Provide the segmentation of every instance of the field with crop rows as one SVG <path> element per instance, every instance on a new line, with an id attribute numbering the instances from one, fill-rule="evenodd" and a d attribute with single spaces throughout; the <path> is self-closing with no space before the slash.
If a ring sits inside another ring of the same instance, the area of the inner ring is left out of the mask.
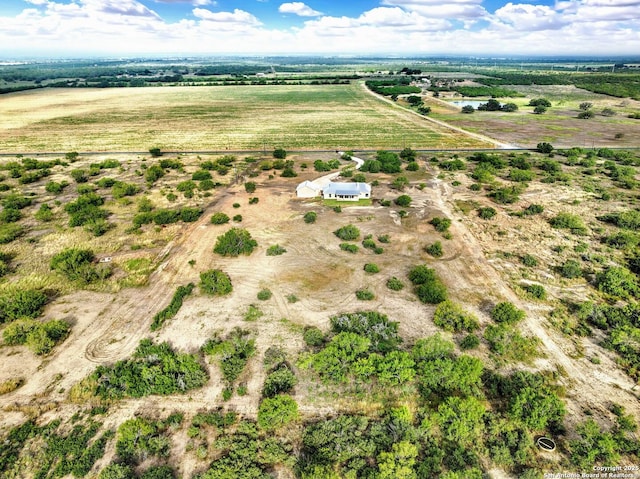
<path id="1" fill-rule="evenodd" d="M 477 148 L 489 145 L 394 107 L 369 95 L 357 84 L 345 85 L 291 86 L 189 87 L 161 87 L 118 89 L 61 89 L 32 91 L 5 95 L 0 105 L 0 152 L 75 151 L 144 151 L 156 145 L 165 150 L 269 150 L 280 145 L 288 149 L 381 148 Z"/>

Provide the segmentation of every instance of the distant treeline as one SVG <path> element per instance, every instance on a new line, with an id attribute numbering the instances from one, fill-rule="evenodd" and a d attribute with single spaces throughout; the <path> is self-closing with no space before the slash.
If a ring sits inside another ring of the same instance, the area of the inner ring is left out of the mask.
<path id="1" fill-rule="evenodd" d="M 421 88 L 410 85 L 412 78 L 410 77 L 399 77 L 381 80 L 369 80 L 365 82 L 366 86 L 375 93 L 386 96 L 391 96 L 404 94 L 421 93 Z"/>

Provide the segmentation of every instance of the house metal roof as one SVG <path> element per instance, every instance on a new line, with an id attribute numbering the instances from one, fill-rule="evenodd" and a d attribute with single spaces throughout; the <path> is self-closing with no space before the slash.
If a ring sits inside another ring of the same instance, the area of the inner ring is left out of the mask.
<path id="1" fill-rule="evenodd" d="M 371 192 L 371 186 L 366 183 L 355 183 L 351 182 L 347 183 L 334 183 L 332 182 L 322 190 L 324 195 L 331 194 L 345 196 L 356 196 L 362 194 Z"/>

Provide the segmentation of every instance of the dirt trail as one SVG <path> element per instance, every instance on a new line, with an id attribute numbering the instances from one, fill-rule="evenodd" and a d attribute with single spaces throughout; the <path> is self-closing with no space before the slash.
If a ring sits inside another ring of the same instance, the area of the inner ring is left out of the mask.
<path id="1" fill-rule="evenodd" d="M 531 334 L 541 340 L 542 350 L 546 357 L 537 361 L 536 366 L 541 369 L 558 369 L 562 376 L 561 381 L 567 390 L 568 408 L 568 421 L 577 416 L 581 417 L 584 410 L 590 410 L 604 414 L 613 401 L 623 405 L 627 411 L 635 417 L 640 417 L 640 406 L 635 389 L 635 383 L 621 371 L 610 357 L 603 357 L 601 365 L 594 365 L 585 357 L 575 359 L 570 356 L 570 351 L 575 350 L 569 339 L 557 332 L 540 313 L 539 309 L 524 301 L 508 286 L 498 272 L 493 268 L 484 255 L 481 244 L 462 222 L 456 220 L 461 219 L 453 210 L 451 202 L 452 194 L 450 186 L 440 180 L 432 180 L 433 193 L 433 205 L 453 220 L 450 230 L 461 249 L 456 255 L 459 260 L 447 262 L 445 274 L 451 283 L 456 285 L 456 291 L 482 291 L 494 293 L 496 302 L 507 300 L 526 311 L 527 315 L 523 325 Z M 461 268 L 471 268 L 464 273 Z"/>

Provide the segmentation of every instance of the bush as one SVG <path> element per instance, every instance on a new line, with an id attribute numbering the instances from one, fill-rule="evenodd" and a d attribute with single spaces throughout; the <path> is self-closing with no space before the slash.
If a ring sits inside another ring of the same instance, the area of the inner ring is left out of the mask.
<path id="1" fill-rule="evenodd" d="M 549 220 L 549 224 L 554 228 L 559 229 L 569 229 L 572 233 L 581 235 L 587 233 L 587 229 L 582 220 L 579 216 L 564 212 L 562 212 Z"/>
<path id="2" fill-rule="evenodd" d="M 169 305 L 154 316 L 151 326 L 151 331 L 155 331 L 161 328 L 165 321 L 174 317 L 180 309 L 183 303 L 184 298 L 191 295 L 195 286 L 192 282 L 185 286 L 179 286 L 175 292 Z"/>
<path id="3" fill-rule="evenodd" d="M 167 342 L 156 345 L 149 339 L 142 339 L 131 359 L 117 362 L 112 366 L 98 366 L 95 371 L 90 377 L 91 383 L 96 385 L 96 394 L 104 399 L 116 399 L 126 397 L 142 397 L 154 394 L 165 395 L 183 393 L 191 389 L 202 387 L 208 380 L 207 374 L 195 355 L 176 353 Z"/>
<path id="4" fill-rule="evenodd" d="M 378 266 L 374 263 L 366 263 L 364 266 L 364 271 L 368 273 L 374 274 L 379 272 L 380 270 Z"/>
<path id="5" fill-rule="evenodd" d="M 258 412 L 258 424 L 260 428 L 269 431 L 278 429 L 295 420 L 298 416 L 298 406 L 294 399 L 287 395 L 280 395 L 273 398 L 265 398 L 260 404 Z"/>
<path id="6" fill-rule="evenodd" d="M 514 324 L 524 319 L 525 315 L 524 311 L 517 308 L 512 303 L 508 302 L 501 302 L 496 305 L 491 312 L 491 317 L 496 323 Z"/>
<path id="7" fill-rule="evenodd" d="M 461 349 L 466 350 L 473 349 L 479 346 L 480 342 L 480 339 L 474 334 L 468 334 L 468 335 L 464 337 L 460 343 L 460 345 Z"/>
<path id="8" fill-rule="evenodd" d="M 230 217 L 224 213 L 222 212 L 217 212 L 212 215 L 211 219 L 211 223 L 214 224 L 219 225 L 228 223 L 230 221 Z"/>
<path id="9" fill-rule="evenodd" d="M 85 249 L 69 248 L 53 256 L 50 262 L 50 268 L 62 274 L 72 281 L 79 281 L 87 284 L 100 279 L 102 275 L 92 264 L 95 258 L 94 253 L 90 250 Z"/>
<path id="10" fill-rule="evenodd" d="M 36 220 L 43 222 L 47 222 L 53 220 L 53 212 L 51 207 L 47 203 L 43 203 L 35 214 L 34 216 Z"/>
<path id="11" fill-rule="evenodd" d="M 488 195 L 497 203 L 502 204 L 511 204 L 516 202 L 519 200 L 519 196 L 522 191 L 521 185 L 516 185 L 512 186 L 499 188 L 495 190 Z"/>
<path id="12" fill-rule="evenodd" d="M 521 261 L 525 266 L 530 267 L 534 267 L 538 265 L 538 261 L 537 258 L 529 254 L 525 254 L 525 255 L 521 257 Z"/>
<path id="13" fill-rule="evenodd" d="M 74 180 L 78 183 L 84 183 L 88 181 L 88 177 L 86 171 L 87 170 L 79 169 L 75 169 L 70 171 L 70 174 Z"/>
<path id="14" fill-rule="evenodd" d="M 56 344 L 66 339 L 70 331 L 70 327 L 68 323 L 58 320 L 53 320 L 43 323 L 28 318 L 24 318 L 13 322 L 7 326 L 3 332 L 3 338 L 6 344 L 11 345 L 22 345 L 26 344 L 35 354 L 40 355 L 48 354 Z"/>
<path id="15" fill-rule="evenodd" d="M 49 181 L 45 186 L 45 190 L 50 193 L 58 194 L 62 192 L 65 187 L 68 186 L 68 182 L 64 181 L 63 181 L 59 183 L 53 181 Z"/>
<path id="16" fill-rule="evenodd" d="M 163 209 L 165 210 L 160 210 L 156 211 L 153 215 L 153 221 L 158 225 L 172 224 L 178 222 L 180 218 L 180 214 L 179 211 L 173 210 Z"/>
<path id="17" fill-rule="evenodd" d="M 194 207 L 184 207 L 180 209 L 179 213 L 181 221 L 186 222 L 194 222 L 198 220 L 203 213 L 203 209 Z"/>
<path id="18" fill-rule="evenodd" d="M 325 336 L 323 332 L 319 328 L 315 327 L 306 327 L 303 334 L 303 338 L 305 342 L 308 346 L 320 346 L 324 344 L 325 340 Z"/>
<path id="19" fill-rule="evenodd" d="M 264 301 L 269 300 L 272 296 L 272 291 L 267 288 L 265 288 L 258 292 L 257 297 L 258 300 Z"/>
<path id="20" fill-rule="evenodd" d="M 297 379 L 291 370 L 288 367 L 284 366 L 277 369 L 268 375 L 265 380 L 262 392 L 263 397 L 273 397 L 279 394 L 289 392 L 297 383 Z"/>
<path id="21" fill-rule="evenodd" d="M 205 354 L 218 356 L 224 379 L 228 384 L 232 384 L 240 375 L 244 369 L 248 361 L 255 353 L 255 340 L 252 339 L 249 332 L 235 327 L 228 335 L 225 340 L 215 337 L 208 341 L 202 348 Z"/>
<path id="22" fill-rule="evenodd" d="M 256 183 L 254 182 L 246 182 L 244 185 L 245 190 L 246 192 L 251 194 L 255 192 L 256 188 Z"/>
<path id="23" fill-rule="evenodd" d="M 392 277 L 387 280 L 386 287 L 394 291 L 399 291 L 403 289 L 404 287 L 404 283 L 396 277 Z"/>
<path id="24" fill-rule="evenodd" d="M 247 230 L 238 228 L 232 228 L 224 234 L 218 237 L 213 251 L 223 256 L 228 256 L 235 257 L 241 254 L 250 255 L 255 247 L 257 247 L 257 242 L 253 240 L 250 234 Z"/>
<path id="25" fill-rule="evenodd" d="M 376 299 L 375 298 L 375 294 L 371 291 L 368 289 L 360 289 L 355 292 L 355 294 L 358 300 L 366 300 L 364 301 Z"/>
<path id="26" fill-rule="evenodd" d="M 581 264 L 577 261 L 572 259 L 568 259 L 561 267 L 560 265 L 559 271 L 561 275 L 566 278 L 571 279 L 582 277 L 583 272 L 582 271 Z"/>
<path id="27" fill-rule="evenodd" d="M 152 157 L 158 157 L 162 156 L 163 153 L 159 147 L 153 147 L 149 149 L 149 152 Z"/>
<path id="28" fill-rule="evenodd" d="M 624 267 L 618 266 L 611 266 L 596 275 L 596 282 L 598 289 L 604 293 L 615 297 L 628 298 L 635 296 L 638 292 L 638 288 L 637 277 L 631 271 Z"/>
<path id="29" fill-rule="evenodd" d="M 345 241 L 353 241 L 358 239 L 360 235 L 360 230 L 355 226 L 350 224 L 340 228 L 333 232 L 337 237 Z"/>
<path id="30" fill-rule="evenodd" d="M 310 224 L 315 223 L 317 218 L 317 213 L 316 213 L 312 211 L 305 213 L 305 214 L 303 218 L 305 223 Z"/>
<path id="31" fill-rule="evenodd" d="M 427 253 L 436 258 L 439 258 L 443 256 L 443 250 L 442 245 L 440 241 L 436 241 L 436 242 L 426 247 L 425 250 Z"/>
<path id="32" fill-rule="evenodd" d="M 463 310 L 461 306 L 449 300 L 439 303 L 434 313 L 434 323 L 446 331 L 451 332 L 460 332 L 464 331 L 471 332 L 479 328 L 479 323 L 477 318 L 473 315 Z"/>
<path id="33" fill-rule="evenodd" d="M 523 210 L 523 215 L 528 216 L 539 214 L 540 214 L 544 211 L 544 207 L 542 205 L 536 204 L 532 204 Z"/>
<path id="34" fill-rule="evenodd" d="M 409 195 L 401 195 L 394 200 L 395 204 L 402 207 L 407 207 L 411 205 L 412 199 Z"/>
<path id="35" fill-rule="evenodd" d="M 434 226 L 435 230 L 442 233 L 447 231 L 448 229 L 451 225 L 451 221 L 449 218 L 435 217 L 431 219 L 429 223 Z"/>
<path id="36" fill-rule="evenodd" d="M 483 207 L 478 209 L 478 215 L 481 219 L 485 219 L 486 220 L 491 219 L 497 215 L 497 213 L 495 209 L 491 207 Z"/>
<path id="37" fill-rule="evenodd" d="M 235 222 L 242 222 L 243 218 L 242 215 L 241 215 L 237 214 L 239 215 L 234 215 L 233 220 Z"/>
<path id="38" fill-rule="evenodd" d="M 212 176 L 210 172 L 206 170 L 198 170 L 192 174 L 192 178 L 190 178 L 194 181 L 211 180 Z"/>
<path id="39" fill-rule="evenodd" d="M 349 252 L 353 254 L 357 253 L 359 251 L 359 247 L 357 245 L 349 243 L 341 243 L 339 246 L 341 250 Z"/>
<path id="40" fill-rule="evenodd" d="M 22 216 L 21 212 L 16 209 L 4 208 L 0 214 L 0 222 L 5 223 L 14 223 L 20 220 Z"/>
<path id="41" fill-rule="evenodd" d="M 274 256 L 281 255 L 287 252 L 287 250 L 279 245 L 276 245 L 278 244 L 270 246 L 267 250 L 266 255 L 269 256 Z"/>
<path id="42" fill-rule="evenodd" d="M 285 159 L 287 155 L 287 151 L 282 148 L 275 148 L 273 152 L 273 157 L 277 159 Z"/>
<path id="43" fill-rule="evenodd" d="M 202 292 L 212 295 L 225 295 L 231 293 L 233 288 L 231 280 L 228 274 L 218 269 L 214 269 L 200 273 L 200 282 L 199 286 Z"/>
<path id="44" fill-rule="evenodd" d="M 542 300 L 546 298 L 546 293 L 545 289 L 542 285 L 536 284 L 528 284 L 523 286 L 523 288 L 528 294 L 534 298 Z"/>
<path id="45" fill-rule="evenodd" d="M 542 142 L 537 144 L 536 149 L 539 153 L 547 154 L 551 153 L 554 149 L 554 148 L 550 143 L 544 142 Z"/>
<path id="46" fill-rule="evenodd" d="M 4 225 L 0 225 L 0 244 L 7 244 L 13 241 L 24 234 L 24 230 L 22 226 L 18 224 L 6 224 Z"/>

